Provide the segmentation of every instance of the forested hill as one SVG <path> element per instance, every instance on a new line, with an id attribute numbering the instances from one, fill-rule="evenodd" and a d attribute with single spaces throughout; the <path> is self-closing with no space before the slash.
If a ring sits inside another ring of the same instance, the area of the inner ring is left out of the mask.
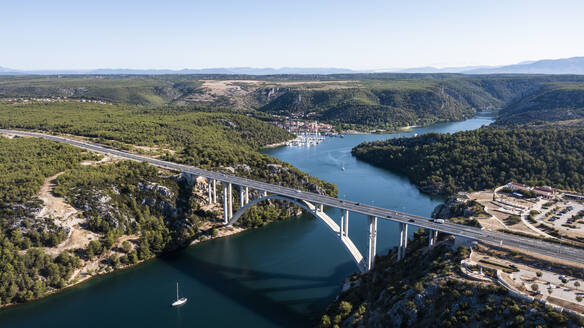
<path id="1" fill-rule="evenodd" d="M 432 193 L 453 193 L 460 190 L 479 190 L 493 187 L 512 181 L 516 181 L 533 185 L 548 185 L 569 190 L 584 191 L 584 128 L 558 129 L 554 128 L 540 129 L 501 129 L 485 127 L 477 130 L 460 132 L 453 134 L 440 134 L 432 133 L 410 138 L 401 138 L 360 144 L 351 151 L 354 156 L 369 163 L 403 174 L 423 190 Z"/>
<path id="2" fill-rule="evenodd" d="M 472 77 L 453 75 L 392 75 L 376 75 L 360 80 L 358 85 L 345 84 L 343 88 L 331 89 L 313 88 L 278 90 L 270 101 L 258 110 L 284 115 L 305 115 L 332 122 L 390 129 L 401 126 L 412 125 L 424 125 L 439 121 L 461 120 L 474 115 L 478 111 L 487 111 L 505 107 L 510 102 L 533 92 L 553 77 L 499 76 Z"/>
<path id="3" fill-rule="evenodd" d="M 507 126 L 521 124 L 534 124 L 545 122 L 570 121 L 576 121 L 581 122 L 584 118 L 584 83 L 572 82 L 557 83 L 548 83 L 531 95 L 521 98 L 508 106 L 501 112 L 496 124 Z"/>
<path id="4" fill-rule="evenodd" d="M 263 146 L 291 139 L 292 135 L 274 126 L 240 114 L 195 112 L 172 110 L 145 110 L 122 105 L 107 105 L 68 102 L 62 103 L 0 104 L 0 127 L 46 131 L 59 134 L 69 134 L 87 137 L 96 142 L 120 149 L 131 150 L 168 160 L 214 170 L 226 170 L 241 176 L 252 177 L 268 182 L 280 183 L 301 188 L 313 188 L 315 192 L 336 194 L 335 186 L 309 176 L 288 164 L 260 153 L 256 151 Z M 267 169 L 269 164 L 280 166 L 285 175 Z"/>
<path id="5" fill-rule="evenodd" d="M 116 104 L 137 105 L 160 110 L 171 108 L 204 111 L 239 111 L 255 115 L 276 114 L 325 121 L 345 128 L 393 130 L 398 127 L 413 125 L 424 125 L 440 121 L 463 120 L 481 111 L 505 108 L 504 115 L 512 115 L 519 110 L 529 109 L 546 110 L 546 116 L 555 110 L 582 108 L 577 103 L 573 103 L 575 90 L 584 86 L 584 76 L 566 75 L 476 75 L 471 76 L 455 74 L 382 74 L 293 75 L 254 76 L 242 75 L 161 75 L 157 76 L 141 75 L 33 76 L 0 76 L 0 102 L 22 98 L 26 100 L 41 101 L 45 98 L 65 98 L 69 101 L 96 101 Z M 570 92 L 570 97 L 566 97 L 566 92 Z"/>

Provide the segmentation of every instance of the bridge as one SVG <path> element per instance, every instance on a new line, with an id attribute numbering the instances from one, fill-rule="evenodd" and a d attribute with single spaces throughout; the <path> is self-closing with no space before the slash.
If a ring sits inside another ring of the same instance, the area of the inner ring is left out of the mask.
<path id="1" fill-rule="evenodd" d="M 206 179 L 208 201 L 215 204 L 218 200 L 217 193 L 217 183 L 222 185 L 223 219 L 224 225 L 232 225 L 254 204 L 272 199 L 289 202 L 298 206 L 323 222 L 345 247 L 362 273 L 373 268 L 376 250 L 378 220 L 388 220 L 399 223 L 400 240 L 398 246 L 398 260 L 403 259 L 406 254 L 408 229 L 410 225 L 428 230 L 428 244 L 431 248 L 437 240 L 438 232 L 498 246 L 503 246 L 558 259 L 584 264 L 584 250 L 546 241 L 481 229 L 449 222 L 439 223 L 423 217 L 351 201 L 253 180 L 236 176 L 156 159 L 111 149 L 101 145 L 47 134 L 23 131 L 0 129 L 0 133 L 28 137 L 36 137 L 64 143 L 96 152 L 136 161 L 145 162 L 158 167 L 179 172 L 188 179 L 202 177 Z M 369 226 L 367 252 L 364 257 L 349 237 L 349 227 L 350 213 L 359 213 L 367 216 Z M 324 206 L 340 209 L 343 214 L 338 223 L 324 212 Z M 233 188 L 239 192 L 239 209 L 233 214 Z M 250 200 L 250 190 L 254 190 L 257 198 Z"/>

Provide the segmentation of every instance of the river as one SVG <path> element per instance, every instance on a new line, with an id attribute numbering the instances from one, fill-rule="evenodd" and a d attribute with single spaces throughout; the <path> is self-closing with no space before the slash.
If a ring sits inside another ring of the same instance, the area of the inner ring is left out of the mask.
<path id="1" fill-rule="evenodd" d="M 335 298 L 345 277 L 356 271 L 356 266 L 336 237 L 319 221 L 307 214 L 297 218 L 271 224 L 262 228 L 203 243 L 148 262 L 132 268 L 93 279 L 81 285 L 31 303 L 0 310 L 0 327 L 59 327 L 283 327 L 308 327 L 323 311 L 327 304 Z M 453 133 L 457 131 L 475 129 L 492 122 L 495 115 L 486 113 L 465 121 L 449 123 L 442 123 L 397 134 L 368 134 L 348 135 L 343 138 L 329 138 L 313 148 L 285 147 L 264 150 L 265 153 L 285 161 L 314 176 L 336 184 L 339 189 L 339 197 L 414 214 L 427 216 L 444 199 L 421 194 L 407 179 L 356 160 L 350 155 L 351 148 L 362 142 L 433 132 Z M 385 254 L 398 240 L 397 224 L 380 220 L 378 230 L 378 254 Z M 349 235 L 361 251 L 365 253 L 367 237 L 366 217 L 350 213 Z M 188 303 L 179 308 L 171 308 L 170 304 L 175 297 L 175 284 L 178 280 L 182 294 L 189 298 Z M 326 209 L 327 213 L 338 220 L 341 211 Z"/>

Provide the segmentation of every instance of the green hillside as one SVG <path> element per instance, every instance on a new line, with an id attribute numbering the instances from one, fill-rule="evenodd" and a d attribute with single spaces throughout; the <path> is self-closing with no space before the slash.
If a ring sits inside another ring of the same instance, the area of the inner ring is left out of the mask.
<path id="1" fill-rule="evenodd" d="M 251 176 L 266 181 L 278 183 L 283 179 L 290 185 L 306 188 L 308 184 L 320 187 L 318 191 L 336 194 L 335 187 L 309 176 L 286 163 L 259 153 L 258 149 L 265 145 L 284 141 L 293 138 L 290 134 L 271 125 L 241 114 L 149 110 L 142 110 L 120 105 L 105 105 L 77 103 L 50 103 L 44 104 L 15 105 L 0 104 L 0 127 L 41 130 L 61 134 L 70 134 L 92 138 L 97 142 L 121 149 L 131 149 L 169 160 L 215 170 L 225 167 L 240 167 L 235 173 L 244 176 Z M 267 164 L 280 164 L 289 173 L 283 178 L 266 169 Z M 150 150 L 136 149 L 133 145 L 152 147 Z M 246 169 L 243 164 L 249 165 L 250 169 Z"/>
<path id="2" fill-rule="evenodd" d="M 472 76 L 453 74 L 385 74 L 297 75 L 256 76 L 236 75 L 132 75 L 0 76 L 0 100 L 8 98 L 31 98 L 62 97 L 101 101 L 116 104 L 138 105 L 163 110 L 170 108 L 222 112 L 227 111 L 276 114 L 307 119 L 315 119 L 341 125 L 346 128 L 369 129 L 378 128 L 390 130 L 407 125 L 427 125 L 435 122 L 461 120 L 469 117 L 480 111 L 503 109 L 500 122 L 528 122 L 540 117 L 558 120 L 565 118 L 578 118 L 582 116 L 582 93 L 584 76 L 514 75 L 496 75 Z"/>
<path id="3" fill-rule="evenodd" d="M 536 123 L 544 121 L 551 121 L 551 122 L 584 119 L 584 82 L 555 82 L 546 84 L 539 90 L 533 94 L 523 98 L 512 104 L 502 111 L 496 124 L 506 125 L 532 123 Z"/>
<path id="4" fill-rule="evenodd" d="M 477 130 L 446 134 L 431 133 L 411 138 L 401 138 L 360 144 L 352 150 L 352 154 L 358 158 L 367 162 L 405 175 L 423 190 L 433 193 L 453 193 L 460 190 L 480 190 L 490 188 L 513 181 L 534 185 L 549 185 L 559 188 L 584 191 L 584 168 L 581 164 L 584 160 L 584 128 L 560 129 L 498 129 L 486 127 Z"/>
<path id="5" fill-rule="evenodd" d="M 289 116 L 310 117 L 339 124 L 348 124 L 364 127 L 373 127 L 391 129 L 402 126 L 413 125 L 424 125 L 441 121 L 450 121 L 466 119 L 479 111 L 485 111 L 503 108 L 514 102 L 537 92 L 545 85 L 554 81 L 562 81 L 561 83 L 578 85 L 584 81 L 582 77 L 528 76 L 511 75 L 507 76 L 420 75 L 392 75 L 374 74 L 370 76 L 353 76 L 361 85 L 331 90 L 322 90 L 309 88 L 280 90 L 279 96 L 259 108 L 262 111 Z"/>
<path id="6" fill-rule="evenodd" d="M 181 94 L 181 90 L 187 87 L 184 83 L 177 83 L 157 78 L 142 76 L 65 76 L 61 77 L 43 76 L 34 77 L 24 76 L 5 76 L 0 78 L 0 97 L 66 97 L 74 99 L 87 99 L 118 103 L 162 105 L 178 98 Z"/>

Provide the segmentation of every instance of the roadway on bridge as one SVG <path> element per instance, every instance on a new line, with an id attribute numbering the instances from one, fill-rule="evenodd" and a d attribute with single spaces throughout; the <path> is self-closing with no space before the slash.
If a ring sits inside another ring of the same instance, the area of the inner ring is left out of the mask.
<path id="1" fill-rule="evenodd" d="M 0 133 L 23 136 L 44 138 L 50 140 L 61 142 L 93 151 L 131 160 L 145 162 L 158 167 L 184 172 L 233 184 L 301 200 L 305 200 L 315 204 L 321 204 L 384 219 L 434 230 L 444 233 L 476 240 L 496 246 L 501 245 L 555 258 L 584 264 L 584 250 L 539 240 L 497 232 L 485 230 L 449 222 L 441 223 L 436 223 L 427 218 L 341 199 L 263 182 L 198 168 L 191 166 L 174 163 L 111 149 L 101 145 L 42 133 L 23 131 L 0 129 Z"/>

